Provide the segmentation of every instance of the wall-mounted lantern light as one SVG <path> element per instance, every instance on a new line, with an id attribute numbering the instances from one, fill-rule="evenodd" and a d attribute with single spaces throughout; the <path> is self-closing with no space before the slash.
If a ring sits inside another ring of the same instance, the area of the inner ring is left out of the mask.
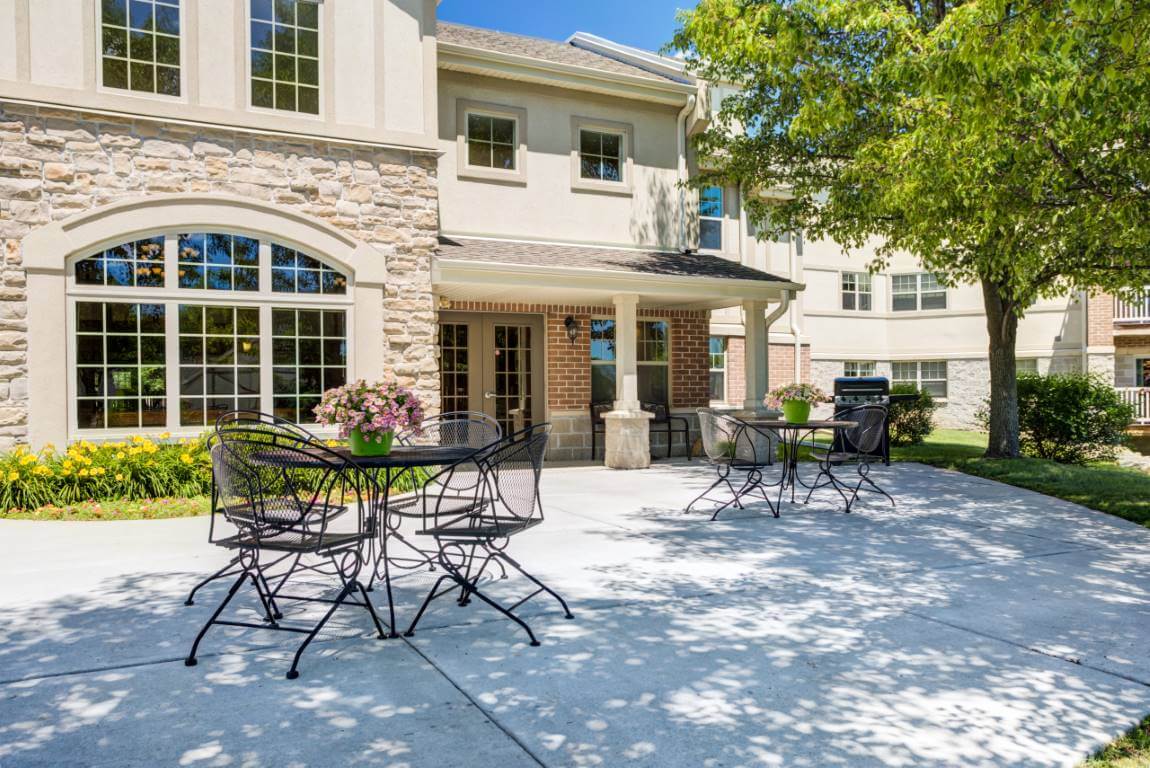
<path id="1" fill-rule="evenodd" d="M 573 316 L 569 315 L 564 319 L 564 325 L 566 329 L 567 335 L 572 345 L 576 344 L 579 332 L 579 323 Z"/>

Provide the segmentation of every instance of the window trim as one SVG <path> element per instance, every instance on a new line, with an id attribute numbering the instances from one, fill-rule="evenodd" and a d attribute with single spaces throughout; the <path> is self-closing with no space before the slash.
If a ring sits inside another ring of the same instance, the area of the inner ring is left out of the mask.
<path id="1" fill-rule="evenodd" d="M 874 312 L 874 284 L 873 275 L 869 272 L 862 271 L 842 270 L 838 274 L 840 300 L 839 305 L 840 310 L 846 312 Z M 856 285 L 854 291 L 847 291 L 844 285 L 844 279 L 849 275 L 854 277 Z M 848 309 L 843 306 L 843 300 L 846 295 L 853 295 L 855 299 L 855 309 Z M 863 295 L 868 296 L 870 306 L 866 310 L 860 307 L 859 298 Z M 866 277 L 867 288 L 865 292 L 861 290 L 860 278 Z"/>
<path id="2" fill-rule="evenodd" d="M 1143 378 L 1143 373 L 1145 364 L 1150 361 L 1150 356 L 1136 356 L 1133 360 L 1133 375 L 1134 383 L 1131 385 L 1136 388 L 1146 388 L 1147 386 Z"/>
<path id="3" fill-rule="evenodd" d="M 908 272 L 890 273 L 890 312 L 895 313 L 941 311 L 949 310 L 949 292 L 946 286 L 940 284 L 938 289 L 926 292 L 932 294 L 941 293 L 943 297 L 943 306 L 934 308 L 923 308 L 922 303 L 923 292 L 922 285 L 924 275 L 933 277 L 937 283 L 937 278 L 931 272 Z M 914 277 L 914 294 L 906 291 L 895 293 L 895 279 L 900 277 Z M 896 295 L 903 296 L 914 295 L 915 307 L 907 309 L 896 309 L 894 303 Z"/>
<path id="4" fill-rule="evenodd" d="M 508 184 L 527 185 L 528 137 L 527 111 L 523 108 L 461 98 L 456 100 L 456 132 L 457 178 L 470 180 L 502 182 Z M 510 119 L 515 120 L 515 154 L 516 168 L 512 170 L 497 169 L 470 165 L 468 159 L 467 117 L 470 113 L 491 117 Z"/>
<path id="5" fill-rule="evenodd" d="M 344 295 L 271 292 L 271 248 L 273 240 L 257 232 L 229 227 L 161 227 L 150 231 L 122 234 L 70 255 L 66 260 L 64 290 L 66 331 L 67 335 L 65 365 L 67 408 L 67 433 L 69 439 L 120 439 L 133 435 L 155 435 L 167 432 L 177 436 L 193 437 L 202 434 L 206 426 L 180 426 L 179 364 L 179 305 L 258 307 L 260 312 L 259 338 L 262 351 L 260 366 L 260 409 L 271 414 L 274 395 L 272 388 L 272 308 L 281 308 L 345 311 L 348 382 L 356 378 L 356 337 L 355 274 L 321 254 L 313 257 L 347 275 L 349 288 Z M 79 426 L 76 372 L 78 367 L 76 306 L 78 302 L 163 304 L 165 308 L 165 399 L 167 403 L 166 426 L 157 427 L 87 429 Z M 259 291 L 244 291 L 169 287 L 168 275 L 176 275 L 179 234 L 190 230 L 252 237 L 259 241 Z M 95 253 L 130 241 L 161 235 L 164 239 L 165 288 L 77 284 L 74 265 Z M 274 238 L 275 242 L 313 255 L 314 250 L 291 241 Z"/>
<path id="6" fill-rule="evenodd" d="M 94 47 L 96 92 L 112 96 L 129 96 L 145 99 L 153 99 L 176 104 L 190 104 L 188 69 L 188 48 L 194 43 L 193 32 L 188 26 L 188 2 L 180 2 L 178 7 L 180 23 L 180 60 L 179 65 L 180 95 L 176 96 L 104 85 L 103 77 L 103 24 L 101 0 L 96 0 L 92 4 L 92 10 L 95 34 Z M 130 5 L 130 0 L 126 0 L 126 7 Z"/>
<path id="7" fill-rule="evenodd" d="M 243 0 L 243 22 L 245 26 L 243 36 L 245 47 L 242 53 L 244 78 L 243 83 L 245 109 L 252 113 L 279 117 L 288 116 L 316 122 L 326 122 L 328 118 L 327 99 L 328 85 L 326 81 L 326 36 L 330 26 L 328 16 L 329 12 L 327 3 L 321 3 L 318 7 L 317 52 L 318 112 L 314 114 L 295 110 L 286 110 L 253 105 L 252 86 L 253 79 L 251 55 L 253 50 L 251 0 Z"/>
<path id="8" fill-rule="evenodd" d="M 702 215 L 702 189 L 700 189 L 697 209 L 698 227 L 699 227 L 698 250 L 703 253 L 721 254 L 725 252 L 726 236 L 725 238 L 726 208 L 727 196 L 725 187 L 721 185 L 708 185 L 705 189 L 718 189 L 720 194 L 719 201 L 720 213 L 718 217 Z M 710 248 L 704 248 L 702 244 L 702 221 L 717 221 L 719 225 L 719 245 L 718 249 Z"/>
<path id="9" fill-rule="evenodd" d="M 870 360 L 843 360 L 843 377 L 872 377 L 877 375 L 877 362 Z M 869 366 L 870 373 L 862 372 L 852 374 L 847 372 L 847 366 L 854 365 L 864 368 Z"/>
<path id="10" fill-rule="evenodd" d="M 633 195 L 634 168 L 634 131 L 633 124 L 578 116 L 571 116 L 571 187 L 573 191 L 601 193 L 628 196 Z M 620 169 L 623 178 L 617 182 L 582 178 L 581 173 L 581 134 L 583 130 L 619 135 L 621 139 L 620 148 Z"/>
<path id="11" fill-rule="evenodd" d="M 721 373 L 723 380 L 723 397 L 719 399 L 710 398 L 711 404 L 724 404 L 728 402 L 728 385 L 729 381 L 728 377 L 729 359 L 729 336 L 715 336 L 713 335 L 709 337 L 708 344 L 709 348 L 711 339 L 721 339 L 723 348 L 721 353 L 722 357 L 722 368 L 717 368 L 713 367 L 715 353 L 708 349 L 709 374 Z"/>

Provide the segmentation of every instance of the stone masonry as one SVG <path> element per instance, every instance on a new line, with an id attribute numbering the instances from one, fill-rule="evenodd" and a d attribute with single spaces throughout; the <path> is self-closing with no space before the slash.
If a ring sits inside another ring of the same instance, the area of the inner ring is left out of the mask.
<path id="1" fill-rule="evenodd" d="M 146 119 L 116 118 L 70 110 L 37 108 L 0 102 L 0 241 L 4 245 L 0 275 L 0 450 L 27 438 L 27 300 L 20 241 L 35 228 L 120 199 L 170 193 L 220 193 L 262 200 L 324 220 L 384 252 L 389 273 L 381 338 L 388 373 L 424 396 L 433 410 L 438 407 L 436 317 L 431 285 L 431 261 L 438 230 L 436 159 L 434 154 L 339 142 L 284 139 L 223 129 L 176 125 Z"/>

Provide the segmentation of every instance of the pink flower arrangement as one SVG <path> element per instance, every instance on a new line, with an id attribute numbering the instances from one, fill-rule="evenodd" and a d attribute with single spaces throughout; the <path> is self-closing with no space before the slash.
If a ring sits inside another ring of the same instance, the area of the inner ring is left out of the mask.
<path id="1" fill-rule="evenodd" d="M 385 434 L 402 429 L 419 429 L 424 416 L 422 404 L 414 393 L 392 382 L 379 382 L 369 385 L 362 379 L 344 386 L 326 391 L 323 395 L 320 404 L 313 409 L 318 424 L 338 426 L 341 438 L 346 438 L 357 428 L 367 441 L 383 442 Z"/>
<path id="2" fill-rule="evenodd" d="M 810 384 L 802 383 L 793 383 L 778 388 L 768 393 L 767 402 L 768 407 L 778 409 L 784 402 L 793 401 L 799 401 L 814 404 L 827 401 L 828 397 L 822 390 Z"/>

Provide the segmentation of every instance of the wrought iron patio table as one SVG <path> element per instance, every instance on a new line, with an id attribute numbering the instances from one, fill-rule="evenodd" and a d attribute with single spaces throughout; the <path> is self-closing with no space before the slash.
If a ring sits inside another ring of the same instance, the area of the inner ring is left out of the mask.
<path id="1" fill-rule="evenodd" d="M 400 517 L 389 514 L 390 487 L 394 479 L 403 472 L 419 468 L 444 466 L 467 460 L 483 450 L 467 446 L 412 445 L 393 447 L 386 456 L 354 456 L 346 446 L 326 449 L 346 459 L 349 466 L 354 464 L 371 475 L 382 495 L 379 505 L 380 524 L 378 528 L 380 550 L 378 555 L 372 550 L 368 556 L 373 568 L 372 578 L 368 585 L 368 591 L 372 591 L 375 580 L 382 580 L 386 588 L 390 622 L 390 637 L 397 637 L 393 596 L 388 570 L 389 564 L 396 564 L 394 557 L 389 561 L 388 550 L 389 539 L 395 539 L 419 555 L 418 564 L 428 563 L 428 555 L 412 543 L 406 540 L 399 531 Z M 305 449 L 285 463 L 281 455 L 255 453 L 252 459 L 290 468 L 308 469 L 311 465 Z M 384 570 L 381 578 L 381 566 Z"/>
<path id="2" fill-rule="evenodd" d="M 804 422 L 795 423 L 780 419 L 744 418 L 744 422 L 758 429 L 772 430 L 778 433 L 780 437 L 782 476 L 778 485 L 778 496 L 780 504 L 784 493 L 788 489 L 791 495 L 791 503 L 795 502 L 796 486 L 801 485 L 805 488 L 810 488 L 800 477 L 798 471 L 798 455 L 804 437 L 826 429 L 849 429 L 857 426 L 856 422 L 845 420 L 808 420 Z"/>

